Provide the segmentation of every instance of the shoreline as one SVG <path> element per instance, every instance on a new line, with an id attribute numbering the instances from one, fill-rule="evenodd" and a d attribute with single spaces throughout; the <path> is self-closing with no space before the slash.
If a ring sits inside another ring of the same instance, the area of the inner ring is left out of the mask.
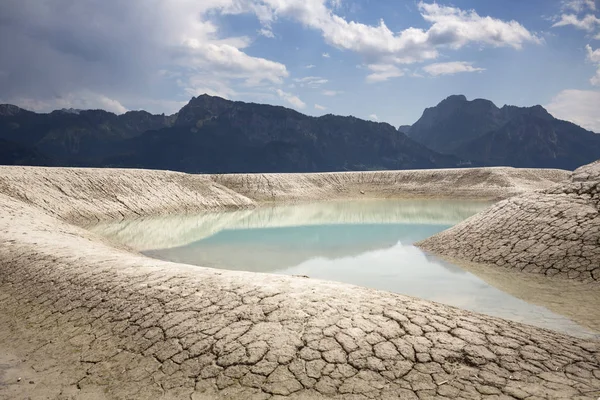
<path id="1" fill-rule="evenodd" d="M 500 202 L 451 228 L 419 242 L 418 246 L 433 253 L 469 261 L 543 275 L 600 284 L 600 160 L 576 169 L 569 180 L 544 190 L 525 193 Z"/>
<path id="2" fill-rule="evenodd" d="M 0 167 L 0 192 L 41 209 L 70 223 L 82 224 L 95 221 L 125 218 L 131 216 L 163 215 L 228 209 L 255 208 L 258 204 L 274 202 L 281 204 L 289 202 L 335 200 L 361 198 L 383 198 L 394 196 L 401 198 L 423 197 L 436 198 L 504 199 L 518 194 L 552 187 L 570 177 L 570 171 L 547 169 L 521 169 L 502 167 L 463 169 L 320 173 L 274 174 L 193 175 L 169 171 L 126 169 L 28 167 Z"/>
<path id="3" fill-rule="evenodd" d="M 491 285 L 515 297 L 531 303 L 545 307 L 557 314 L 562 315 L 587 328 L 597 333 L 600 339 L 600 318 L 597 313 L 600 308 L 600 284 L 596 282 L 582 282 L 561 277 L 548 277 L 540 274 L 517 271 L 495 265 L 471 262 L 443 255 L 435 255 L 439 258 L 448 261 L 477 276 Z"/>
<path id="4" fill-rule="evenodd" d="M 282 192 L 283 201 L 321 196 L 353 195 L 377 186 L 379 194 L 423 188 L 427 179 L 445 178 L 442 184 L 430 184 L 431 193 L 460 179 L 472 193 L 488 185 L 491 193 L 506 195 L 551 187 L 569 173 L 565 171 L 541 171 L 537 181 L 530 171 L 513 170 L 513 178 L 505 171 L 480 169 L 470 170 L 329 174 L 323 182 L 318 174 L 309 176 L 233 177 L 227 186 L 222 179 L 160 171 L 43 169 L 0 166 L 0 347 L 19 357 L 22 368 L 35 370 L 32 385 L 0 381 L 0 395 L 39 398 L 235 398 L 380 398 L 393 396 L 410 399 L 430 397 L 475 398 L 498 395 L 596 398 L 592 390 L 600 388 L 600 343 L 404 296 L 339 283 L 300 278 L 209 269 L 153 260 L 114 245 L 72 223 L 180 210 L 197 211 L 251 207 Z M 400 177 L 414 180 L 410 183 L 392 183 Z"/>

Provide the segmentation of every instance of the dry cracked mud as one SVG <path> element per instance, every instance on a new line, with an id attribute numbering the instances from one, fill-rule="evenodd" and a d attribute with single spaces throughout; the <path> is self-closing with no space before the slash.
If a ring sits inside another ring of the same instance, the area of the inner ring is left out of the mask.
<path id="1" fill-rule="evenodd" d="M 544 274 L 550 277 L 559 277 L 586 282 L 600 282 L 600 160 L 576 170 L 569 181 L 539 192 L 528 193 L 505 200 L 449 229 L 419 243 L 420 247 L 433 253 L 458 259 L 516 269 L 525 272 Z"/>
<path id="2" fill-rule="evenodd" d="M 578 339 L 550 331 L 412 298 L 338 283 L 303 278 L 207 269 L 153 260 L 114 245 L 68 222 L 119 214 L 125 210 L 157 212 L 150 199 L 162 195 L 157 201 L 172 210 L 178 200 L 194 208 L 193 198 L 208 207 L 216 204 L 208 199 L 217 191 L 226 194 L 225 206 L 252 204 L 252 199 L 212 180 L 207 183 L 211 189 L 187 189 L 187 193 L 176 192 L 182 177 L 144 172 L 147 186 L 121 187 L 123 180 L 135 180 L 135 170 L 127 177 L 79 170 L 76 179 L 62 178 L 86 191 L 75 198 L 68 183 L 45 188 L 27 187 L 27 179 L 0 178 L 0 297 L 0 399 L 130 399 L 134 398 L 193 399 L 302 399 L 309 398 L 370 399 L 597 399 L 600 395 L 600 343 Z"/>

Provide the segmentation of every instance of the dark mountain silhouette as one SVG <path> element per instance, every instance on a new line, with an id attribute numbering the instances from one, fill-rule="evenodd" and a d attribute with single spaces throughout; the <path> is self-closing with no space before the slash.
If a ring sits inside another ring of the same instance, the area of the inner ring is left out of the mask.
<path id="1" fill-rule="evenodd" d="M 311 117 L 283 107 L 229 101 L 221 98 L 204 95 L 193 99 L 176 114 L 171 116 L 153 115 L 139 110 L 118 116 L 102 110 L 65 110 L 44 114 L 38 114 L 9 105 L 0 105 L 0 138 L 13 142 L 42 153 L 56 165 L 75 166 L 105 166 L 167 169 L 198 173 L 255 172 L 296 172 L 453 167 L 461 165 L 461 160 L 454 156 L 439 154 L 412 140 L 389 124 L 366 121 L 351 117 L 328 115 L 319 118 Z M 0 159 L 0 163 L 14 163 L 9 160 Z"/>
<path id="2" fill-rule="evenodd" d="M 399 131 L 406 134 L 408 133 L 411 127 L 410 125 L 401 125 L 400 127 L 399 125 L 398 131 Z"/>
<path id="3" fill-rule="evenodd" d="M 475 164 L 574 169 L 584 164 L 592 162 L 600 157 L 600 135 L 586 130 L 572 123 L 556 119 L 541 106 L 526 107 L 506 106 L 498 108 L 490 100 L 478 99 L 469 101 L 463 95 L 455 95 L 447 98 L 434 107 L 427 108 L 420 119 L 408 129 L 404 128 L 409 137 L 436 151 L 473 161 Z"/>
<path id="4" fill-rule="evenodd" d="M 311 117 L 283 107 L 231 101 L 205 94 L 193 99 L 175 115 L 154 115 L 144 111 L 133 111 L 118 115 L 101 110 L 80 110 L 66 109 L 44 114 L 34 113 L 12 105 L 0 105 L 0 164 L 156 168 L 198 173 L 261 172 L 301 172 L 455 167 L 486 165 L 502 165 L 520 167 L 550 167 L 572 169 L 600 158 L 600 136 L 571 123 L 554 118 L 542 106 L 526 107 L 505 106 L 500 109 L 488 100 L 478 99 L 471 101 L 460 95 L 448 97 L 435 107 L 428 108 L 414 125 L 395 128 L 388 124 L 332 115 Z"/>
<path id="5" fill-rule="evenodd" d="M 48 157 L 42 154 L 34 148 L 24 145 L 3 139 L 0 139 L 0 164 L 13 165 L 47 166 L 53 165 L 53 161 Z"/>

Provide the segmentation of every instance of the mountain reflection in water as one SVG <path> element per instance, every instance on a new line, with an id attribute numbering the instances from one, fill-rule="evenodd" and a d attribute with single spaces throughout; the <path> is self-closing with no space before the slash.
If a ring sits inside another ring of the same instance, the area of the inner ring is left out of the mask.
<path id="1" fill-rule="evenodd" d="M 362 200 L 346 202 L 330 202 L 290 205 L 196 215 L 182 215 L 122 221 L 96 225 L 89 229 L 136 249 L 153 258 L 205 267 L 256 272 L 307 276 L 313 279 L 333 280 L 408 295 L 581 336 L 591 336 L 590 332 L 566 318 L 556 314 L 543 307 L 528 303 L 498 289 L 457 266 L 425 253 L 412 244 L 446 229 L 486 207 L 489 203 L 463 201 L 409 200 Z"/>

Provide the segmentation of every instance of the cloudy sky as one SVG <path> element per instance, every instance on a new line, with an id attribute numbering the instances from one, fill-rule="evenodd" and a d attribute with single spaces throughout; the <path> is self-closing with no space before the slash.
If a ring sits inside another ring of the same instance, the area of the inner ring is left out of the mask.
<path id="1" fill-rule="evenodd" d="M 488 98 L 500 106 L 510 104 L 525 106 L 541 104 L 558 117 L 571 120 L 600 133 L 600 0 L 449 0 L 165 0 L 1 0 L 0 11 L 0 101 L 42 112 L 58 108 L 102 108 L 116 112 L 143 109 L 157 113 L 174 113 L 193 96 L 206 93 L 231 99 L 283 105 L 314 116 L 331 113 L 389 122 L 395 125 L 414 123 L 425 109 L 451 94 L 464 94 L 469 98 Z"/>

